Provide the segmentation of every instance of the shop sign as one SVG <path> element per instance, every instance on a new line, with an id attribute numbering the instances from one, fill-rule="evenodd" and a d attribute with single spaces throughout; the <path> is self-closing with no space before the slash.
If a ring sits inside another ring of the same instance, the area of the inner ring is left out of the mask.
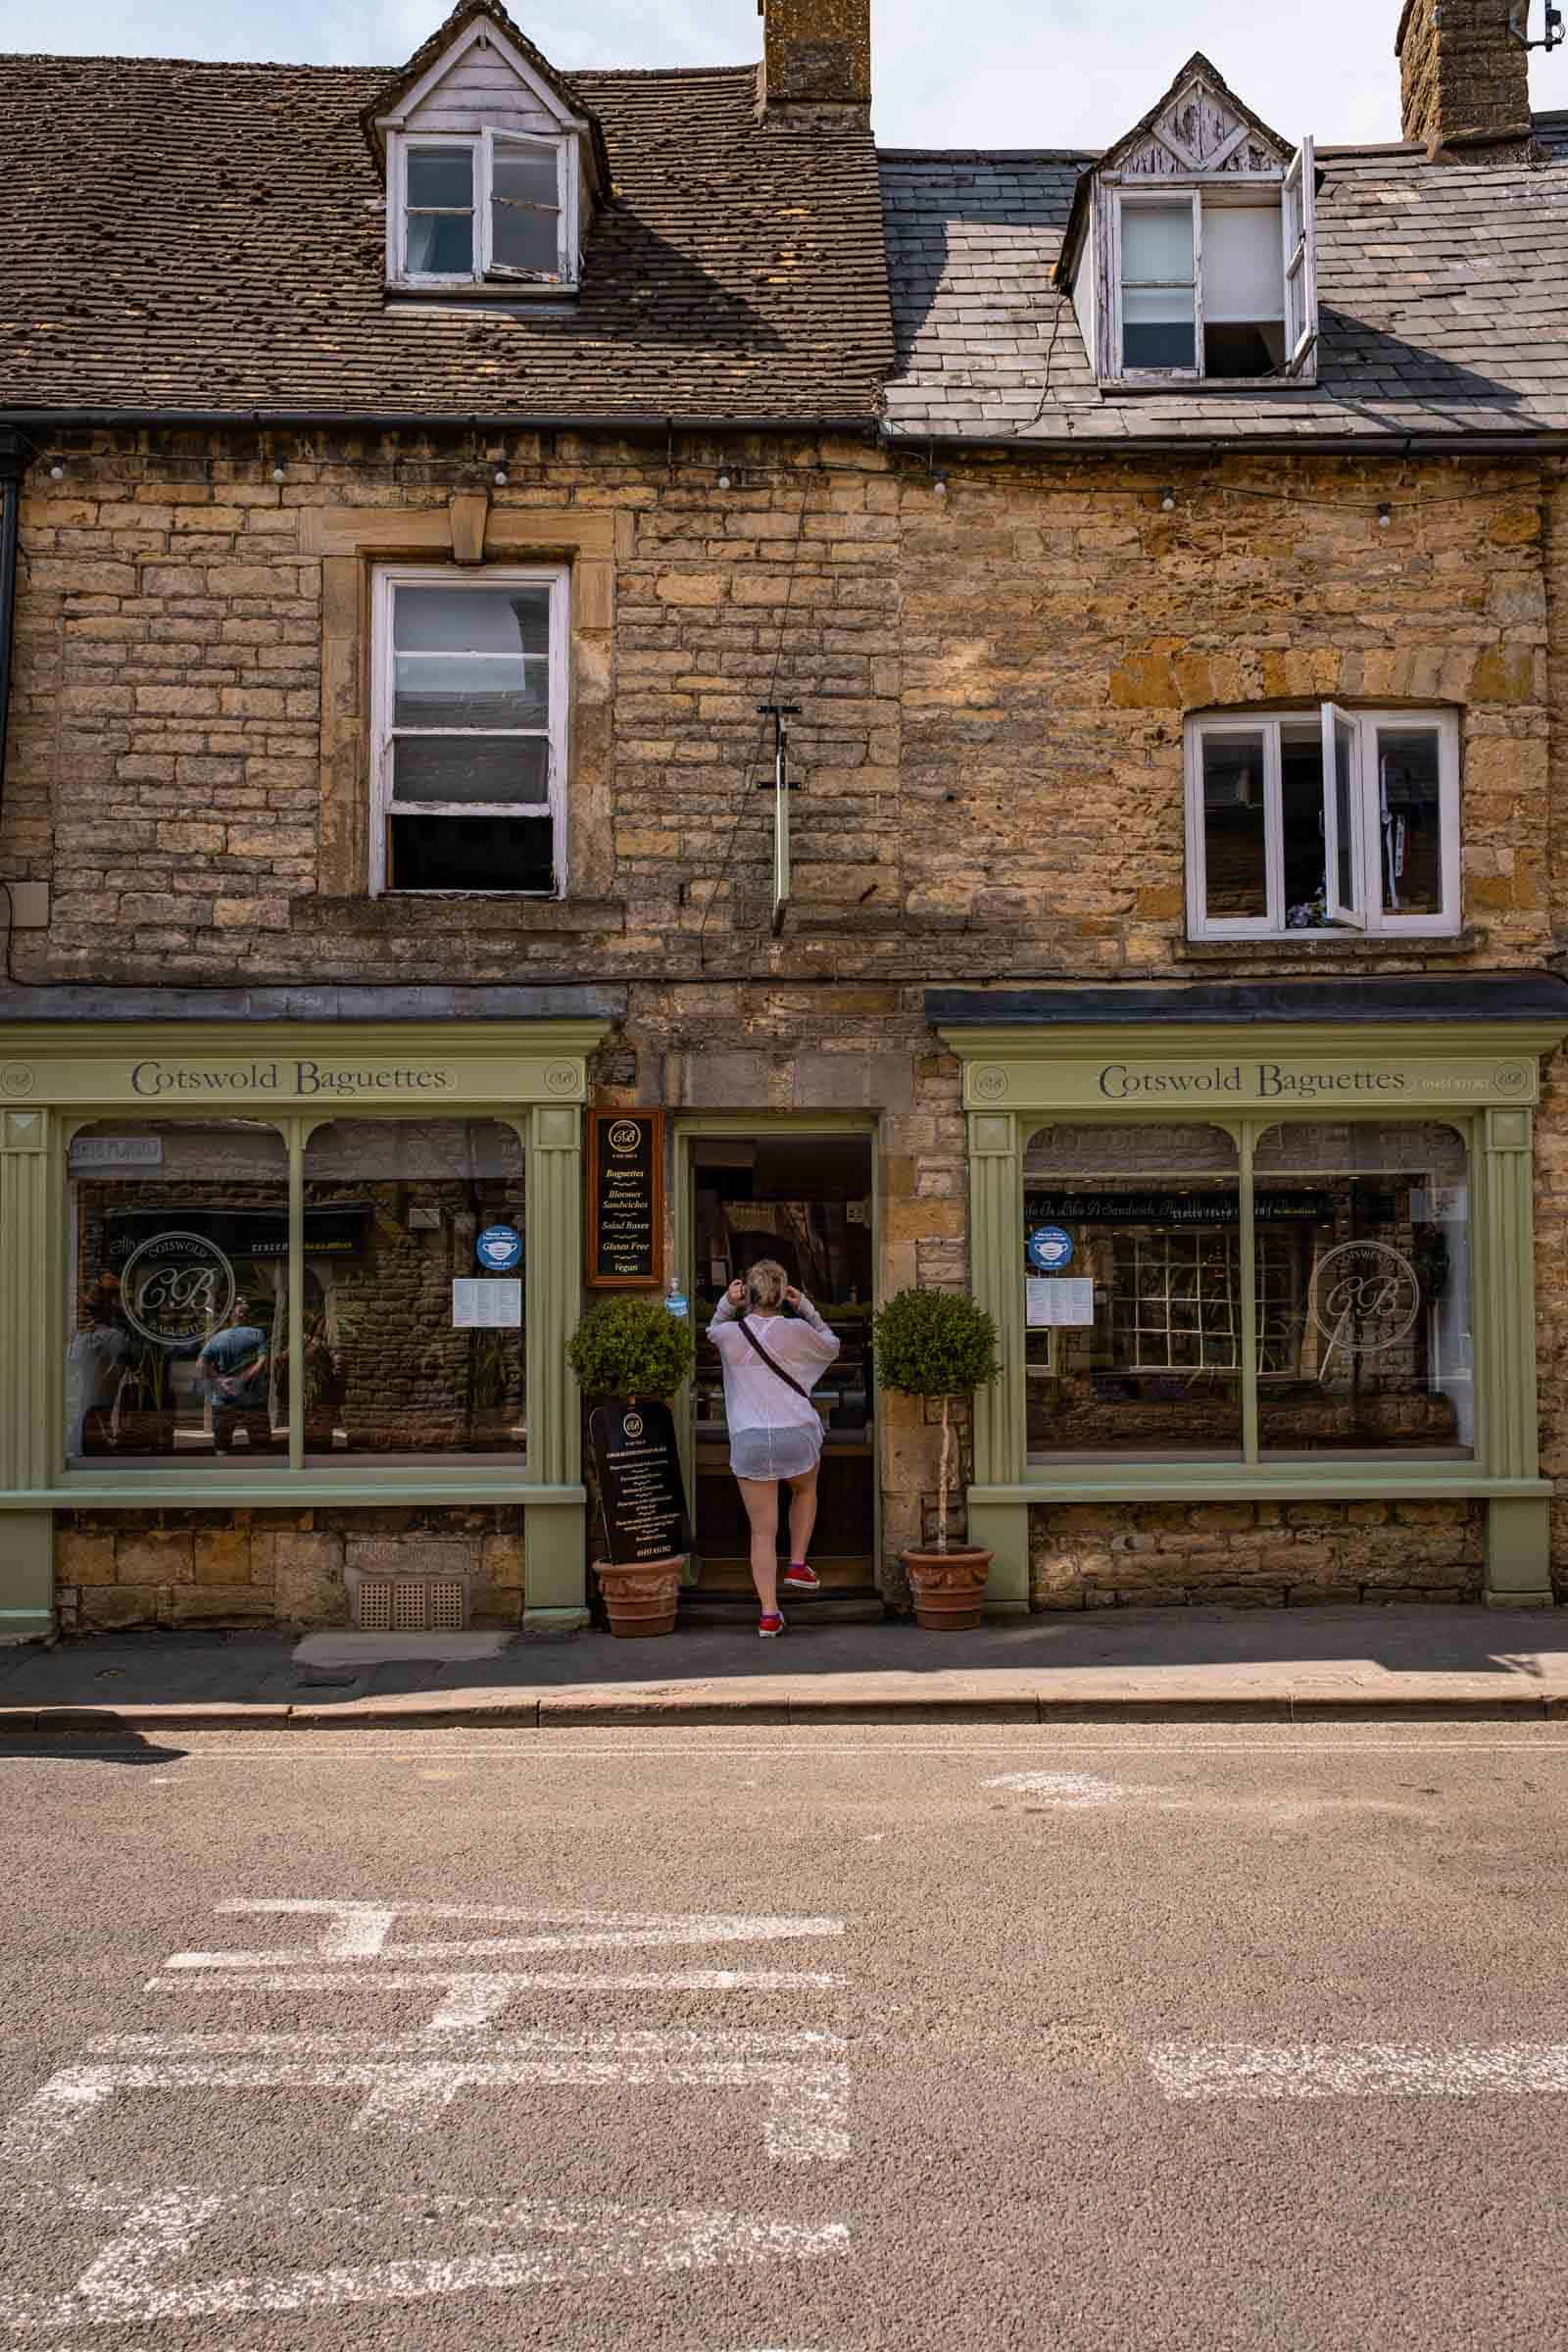
<path id="1" fill-rule="evenodd" d="M 1029 1193 L 1025 1198 L 1026 1254 L 1034 1266 L 1043 1262 L 1034 1255 L 1035 1228 L 1048 1220 L 1112 1225 L 1236 1226 L 1240 1218 L 1239 1192 L 1234 1189 L 1210 1193 L 1181 1192 Z M 1312 1223 L 1333 1220 L 1333 1197 L 1322 1193 L 1259 1191 L 1254 1196 L 1254 1221 Z"/>
<path id="2" fill-rule="evenodd" d="M 116 1272 L 137 1248 L 175 1232 L 211 1245 L 228 1259 L 244 1261 L 286 1259 L 288 1252 L 288 1219 L 286 1211 L 260 1209 L 218 1210 L 194 1207 L 112 1211 L 107 1215 L 105 1255 L 109 1267 Z M 307 1206 L 305 1213 L 305 1249 L 307 1256 L 344 1258 L 360 1256 L 366 1250 L 369 1210 L 363 1202 L 334 1206 Z"/>
<path id="3" fill-rule="evenodd" d="M 1539 1065 L 1530 1052 L 1507 1057 L 1358 1059 L 1351 1056 L 1296 1057 L 1256 1054 L 1189 1059 L 1069 1058 L 1044 1063 L 976 1061 L 966 1070 L 966 1100 L 972 1107 L 1104 1107 L 1204 1117 L 1259 1108 L 1379 1110 L 1421 1114 L 1438 1107 L 1492 1103 L 1531 1104 L 1539 1096 Z"/>
<path id="4" fill-rule="evenodd" d="M 1026 1245 L 1026 1254 L 1031 1265 L 1043 1273 L 1053 1274 L 1062 1272 L 1071 1264 L 1074 1252 L 1072 1237 L 1058 1226 L 1047 1225 L 1030 1232 Z"/>
<path id="5" fill-rule="evenodd" d="M 441 1065 L 339 1063 L 315 1056 L 225 1064 L 196 1063 L 151 1058 L 136 1062 L 129 1070 L 129 1092 L 138 1098 L 168 1102 L 220 1102 L 226 1096 L 273 1096 L 301 1102 L 341 1096 L 416 1100 L 457 1092 L 459 1079 L 452 1069 Z"/>
<path id="6" fill-rule="evenodd" d="M 655 1111 L 594 1111 L 589 1120 L 586 1282 L 600 1288 L 653 1288 L 662 1284 L 663 1254 L 662 1112 Z"/>
<path id="7" fill-rule="evenodd" d="M 110 1136 L 79 1136 L 73 1139 L 70 1148 L 70 1166 L 73 1173 L 108 1168 L 143 1168 L 160 1166 L 163 1162 L 164 1145 L 162 1137 Z"/>
<path id="8" fill-rule="evenodd" d="M 664 1403 L 636 1401 L 597 1407 L 590 1416 L 590 1441 L 599 1492 L 606 1564 L 627 1566 L 687 1553 L 690 1548 L 691 1535 L 672 1414 Z"/>

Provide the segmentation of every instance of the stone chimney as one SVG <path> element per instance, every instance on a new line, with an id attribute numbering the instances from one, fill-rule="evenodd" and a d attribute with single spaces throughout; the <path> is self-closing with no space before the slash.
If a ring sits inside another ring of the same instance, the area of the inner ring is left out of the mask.
<path id="1" fill-rule="evenodd" d="M 1395 44 L 1401 72 L 1402 138 L 1425 146 L 1432 160 L 1458 160 L 1476 150 L 1484 160 L 1508 160 L 1498 149 L 1528 154 L 1532 139 L 1527 51 L 1510 26 L 1525 15 L 1518 0 L 1405 0 Z"/>
<path id="2" fill-rule="evenodd" d="M 764 22 L 764 58 L 761 74 L 762 110 L 771 118 L 782 114 L 794 119 L 807 110 L 832 110 L 836 116 L 851 110 L 859 121 L 867 122 L 870 102 L 870 0 L 758 0 Z"/>

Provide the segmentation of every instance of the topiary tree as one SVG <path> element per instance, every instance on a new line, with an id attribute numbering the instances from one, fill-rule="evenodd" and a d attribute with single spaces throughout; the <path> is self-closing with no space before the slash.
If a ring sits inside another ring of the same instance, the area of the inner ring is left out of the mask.
<path id="1" fill-rule="evenodd" d="M 874 1364 L 880 1387 L 908 1396 L 942 1399 L 942 1428 L 938 1549 L 947 1552 L 952 1401 L 998 1378 L 1001 1369 L 997 1330 L 993 1318 L 964 1294 L 917 1288 L 899 1293 L 881 1307 L 874 1318 Z"/>
<path id="2" fill-rule="evenodd" d="M 660 1301 L 627 1296 L 596 1303 L 584 1314 L 568 1345 L 568 1359 L 585 1397 L 590 1401 L 616 1396 L 667 1401 L 690 1376 L 696 1355 L 690 1320 L 671 1315 Z"/>

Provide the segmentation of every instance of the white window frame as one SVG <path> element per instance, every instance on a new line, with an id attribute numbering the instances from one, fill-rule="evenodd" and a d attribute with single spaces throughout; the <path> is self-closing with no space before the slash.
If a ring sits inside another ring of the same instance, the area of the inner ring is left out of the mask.
<path id="1" fill-rule="evenodd" d="M 1189 715 L 1184 730 L 1188 936 L 1195 940 L 1277 939 L 1284 942 L 1400 936 L 1454 936 L 1462 929 L 1458 714 L 1453 710 L 1380 708 L 1350 710 L 1326 702 L 1314 709 Z M 1431 731 L 1438 737 L 1442 904 L 1438 912 L 1403 913 L 1382 908 L 1381 811 L 1376 804 L 1378 731 Z M 1266 914 L 1213 919 L 1207 915 L 1202 745 L 1227 737 L 1262 737 Z M 1320 727 L 1324 746 L 1325 873 L 1329 922 L 1312 928 L 1287 929 L 1281 776 L 1281 729 Z M 1348 905 L 1339 903 L 1334 761 L 1337 758 L 1337 729 L 1349 729 L 1353 767 L 1349 791 L 1354 839 L 1351 851 L 1352 891 Z"/>
<path id="2" fill-rule="evenodd" d="M 575 135 L 514 131 L 500 124 L 472 133 L 404 131 L 388 133 L 388 283 L 428 292 L 488 284 L 521 291 L 559 291 L 575 287 L 578 277 L 578 177 Z M 473 219 L 473 268 L 466 272 L 414 272 L 408 267 L 408 156 L 411 148 L 465 148 L 472 158 Z M 555 273 L 532 273 L 493 263 L 493 167 L 497 144 L 554 151 L 557 170 L 558 203 L 558 267 Z"/>
<path id="3" fill-rule="evenodd" d="M 371 592 L 370 896 L 565 897 L 567 889 L 567 807 L 569 623 L 569 568 L 565 565 L 493 566 L 463 567 L 391 564 L 374 568 Z M 417 803 L 401 809 L 394 798 L 393 746 L 401 732 L 426 736 L 443 730 L 398 730 L 392 722 L 395 705 L 394 598 L 399 586 L 438 587 L 456 594 L 485 589 L 545 585 L 550 588 L 549 729 L 482 730 L 491 736 L 513 733 L 534 740 L 545 734 L 550 745 L 546 804 Z M 552 825 L 554 889 L 550 892 L 394 892 L 389 877 L 389 822 L 395 811 L 454 819 L 548 814 Z"/>
<path id="4" fill-rule="evenodd" d="M 1103 183 L 1105 265 L 1101 290 L 1107 335 L 1101 379 L 1131 390 L 1179 384 L 1257 387 L 1277 380 L 1315 381 L 1318 329 L 1315 222 L 1315 169 L 1313 141 L 1305 139 L 1284 172 L 1139 177 L 1134 185 L 1107 174 Z M 1281 226 L 1284 361 L 1280 370 L 1266 376 L 1225 377 L 1205 374 L 1202 229 L 1204 201 L 1278 211 Z M 1178 369 L 1129 368 L 1124 361 L 1122 218 L 1126 206 L 1178 203 L 1186 198 L 1193 210 L 1195 368 Z"/>

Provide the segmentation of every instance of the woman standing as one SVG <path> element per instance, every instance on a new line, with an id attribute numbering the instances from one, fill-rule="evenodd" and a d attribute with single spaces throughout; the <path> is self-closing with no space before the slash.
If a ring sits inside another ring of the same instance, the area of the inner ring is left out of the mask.
<path id="1" fill-rule="evenodd" d="M 838 1353 L 840 1342 L 775 1260 L 761 1260 L 731 1285 L 716 1309 L 709 1334 L 721 1357 L 731 1460 L 750 1522 L 752 1573 L 760 1607 L 760 1635 L 770 1639 L 785 1630 L 777 1599 L 778 1566 L 776 1549 L 779 1481 L 790 1484 L 790 1557 L 782 1582 L 789 1591 L 816 1592 L 820 1582 L 805 1561 L 815 1519 L 822 1424 L 809 1396 L 811 1385 Z M 786 1318 L 777 1311 L 787 1302 L 797 1319 Z"/>

